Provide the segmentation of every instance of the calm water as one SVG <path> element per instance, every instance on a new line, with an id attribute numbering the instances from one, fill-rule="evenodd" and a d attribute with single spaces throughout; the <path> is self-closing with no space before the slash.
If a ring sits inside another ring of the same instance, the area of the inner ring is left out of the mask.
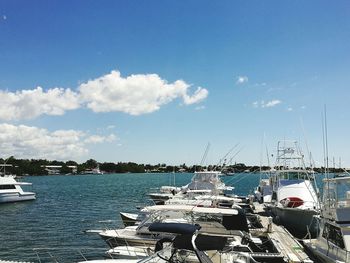
<path id="1" fill-rule="evenodd" d="M 95 234 L 84 234 L 84 230 L 91 229 L 114 228 L 122 226 L 119 212 L 137 212 L 137 208 L 150 203 L 147 193 L 160 186 L 172 184 L 173 180 L 173 174 L 109 174 L 107 175 L 68 176 L 49 176 L 27 177 L 25 181 L 34 183 L 31 190 L 37 193 L 37 200 L 33 201 L 5 204 L 0 204 L 0 259 L 29 261 L 38 262 L 37 252 L 43 262 L 72 262 L 83 259 L 79 256 L 78 251 L 82 251 L 84 255 L 101 257 L 108 248 L 104 241 Z M 227 185 L 235 186 L 235 193 L 239 195 L 247 195 L 258 184 L 259 174 L 238 174 L 237 175 L 223 178 Z M 193 174 L 176 174 L 176 186 L 186 185 L 190 180 Z"/>

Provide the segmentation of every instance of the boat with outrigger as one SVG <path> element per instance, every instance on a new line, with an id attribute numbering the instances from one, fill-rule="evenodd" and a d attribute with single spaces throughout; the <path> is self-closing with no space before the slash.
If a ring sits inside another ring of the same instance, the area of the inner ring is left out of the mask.
<path id="1" fill-rule="evenodd" d="M 148 193 L 149 197 L 157 204 L 164 204 L 167 200 L 175 198 L 190 198 L 195 194 L 203 194 L 218 195 L 222 195 L 226 192 L 232 192 L 235 188 L 231 186 L 226 186 L 224 182 L 219 177 L 223 174 L 219 171 L 202 171 L 194 172 L 193 176 L 190 183 L 181 187 L 169 186 L 162 186 L 159 193 Z"/>
<path id="2" fill-rule="evenodd" d="M 318 199 L 318 190 L 312 170 L 306 168 L 304 160 L 304 156 L 299 147 L 297 141 L 285 141 L 278 141 L 276 163 L 274 168 L 264 174 L 269 175 L 267 179 L 262 179 L 256 192 L 255 195 L 260 202 L 264 202 L 266 206 L 273 214 L 275 222 L 281 224 L 287 228 L 292 234 L 301 238 L 307 235 L 316 236 L 318 228 L 318 223 L 314 216 L 319 215 L 320 207 Z"/>

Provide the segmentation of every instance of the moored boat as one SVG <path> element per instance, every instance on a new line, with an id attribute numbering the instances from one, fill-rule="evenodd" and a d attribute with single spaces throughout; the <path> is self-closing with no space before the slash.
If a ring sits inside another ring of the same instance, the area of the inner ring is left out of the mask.
<path id="1" fill-rule="evenodd" d="M 36 198 L 36 194 L 32 192 L 26 192 L 20 187 L 23 186 L 31 185 L 31 183 L 21 182 L 17 182 L 14 175 L 9 175 L 3 174 L 5 175 L 0 176 L 0 203 L 16 202 L 21 201 L 33 200 Z"/>
<path id="2" fill-rule="evenodd" d="M 260 189 L 261 191 L 260 200 L 264 201 L 273 213 L 275 222 L 281 224 L 287 228 L 292 234 L 301 238 L 308 234 L 315 236 L 317 235 L 318 223 L 314 216 L 319 214 L 318 190 L 314 180 L 314 175 L 310 170 L 306 169 L 302 153 L 296 141 L 278 141 L 277 154 L 275 169 L 270 172 L 270 178 L 261 182 Z"/>
<path id="3" fill-rule="evenodd" d="M 332 263 L 330 262 L 346 263 L 350 262 L 350 176 L 338 177 L 330 179 L 324 179 L 323 201 L 320 216 L 320 229 L 318 237 L 315 239 L 310 239 L 304 240 L 304 244 L 318 260 L 317 262 Z"/>

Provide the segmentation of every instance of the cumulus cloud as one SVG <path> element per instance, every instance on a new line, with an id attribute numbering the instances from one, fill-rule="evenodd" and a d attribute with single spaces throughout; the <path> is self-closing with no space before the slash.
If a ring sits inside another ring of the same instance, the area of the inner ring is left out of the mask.
<path id="1" fill-rule="evenodd" d="M 249 81 L 247 80 L 249 80 L 247 76 L 238 76 L 236 80 L 236 84 L 239 85 L 243 84 L 247 82 Z"/>
<path id="2" fill-rule="evenodd" d="M 262 106 L 263 108 L 268 107 L 273 107 L 281 103 L 281 101 L 279 100 L 272 100 L 270 101 L 269 101 L 264 104 L 262 104 Z"/>
<path id="3" fill-rule="evenodd" d="M 0 89 L 0 119 L 8 120 L 32 119 L 43 114 L 52 115 L 63 115 L 68 110 L 73 110 L 79 108 L 80 105 L 77 93 L 69 89 L 55 88 L 44 91 L 40 86 L 32 90 L 24 90 L 15 92 L 1 91 Z"/>
<path id="4" fill-rule="evenodd" d="M 263 100 L 259 102 L 260 101 L 256 101 L 252 103 L 252 106 L 255 108 L 268 108 L 273 107 L 283 102 L 281 101 L 276 99 L 274 100 L 268 101 L 266 102 Z"/>
<path id="5" fill-rule="evenodd" d="M 1 156 L 8 156 L 13 155 L 20 158 L 39 158 L 65 160 L 70 159 L 75 159 L 88 153 L 88 145 L 92 143 L 100 143 L 114 141 L 117 137 L 113 134 L 104 137 L 102 136 L 98 136 L 99 139 L 94 141 L 91 139 L 94 135 L 89 136 L 85 133 L 81 131 L 71 130 L 59 130 L 51 132 L 46 129 L 31 126 L 6 124 L 0 124 L 0 140 Z"/>
<path id="6" fill-rule="evenodd" d="M 112 72 L 99 78 L 84 83 L 79 86 L 79 90 L 82 101 L 86 103 L 87 107 L 96 112 L 107 112 L 118 111 L 127 113 L 133 115 L 138 115 L 157 111 L 161 106 L 170 102 L 177 98 L 182 98 L 186 105 L 198 103 L 206 98 L 208 94 L 208 90 L 198 87 L 193 95 L 189 95 L 188 92 L 190 85 L 180 79 L 170 84 L 165 80 L 160 78 L 157 74 L 143 74 L 133 75 L 123 78 L 118 70 Z"/>
<path id="7" fill-rule="evenodd" d="M 183 99 L 185 104 L 188 105 L 194 104 L 199 102 L 203 100 L 208 96 L 208 92 L 207 90 L 200 87 L 198 87 L 194 94 L 191 96 L 186 93 L 183 94 Z"/>
<path id="8" fill-rule="evenodd" d="M 80 84 L 77 90 L 58 88 L 53 88 L 46 91 L 40 87 L 30 90 L 23 90 L 15 92 L 3 91 L 0 90 L 0 119 L 8 121 L 15 120 L 32 119 L 44 114 L 49 115 L 63 115 L 66 111 L 86 107 L 95 112 L 109 112 L 118 111 L 134 115 L 139 115 L 153 112 L 159 110 L 161 106 L 166 104 L 178 98 L 182 99 L 185 105 L 189 105 L 198 103 L 204 100 L 208 96 L 208 92 L 205 88 L 198 87 L 194 93 L 190 94 L 191 85 L 182 80 L 178 80 L 170 84 L 156 74 L 145 74 L 131 75 L 127 77 L 122 77 L 119 71 L 112 71 L 112 72 L 96 79 Z"/>

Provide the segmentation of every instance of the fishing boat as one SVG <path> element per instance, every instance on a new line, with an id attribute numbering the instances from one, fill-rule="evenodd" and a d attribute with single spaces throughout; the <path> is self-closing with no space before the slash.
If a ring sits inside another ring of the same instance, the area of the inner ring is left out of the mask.
<path id="1" fill-rule="evenodd" d="M 348 174 L 347 176 L 328 179 L 323 180 L 324 187 L 323 188 L 323 199 L 320 216 L 320 229 L 318 237 L 315 239 L 310 239 L 304 240 L 304 244 L 309 250 L 319 261 L 316 262 L 329 263 L 331 262 L 346 263 L 350 262 L 350 177 Z"/>
<path id="2" fill-rule="evenodd" d="M 192 178 L 190 183 L 179 188 L 180 187 L 162 186 L 159 193 L 150 193 L 149 195 L 152 200 L 157 204 L 164 204 L 165 201 L 174 198 L 175 196 L 178 198 L 188 198 L 188 195 L 192 195 L 196 192 L 193 191 L 198 191 L 197 194 L 201 194 L 203 190 L 203 192 L 213 194 L 215 195 L 222 194 L 226 191 L 232 191 L 234 188 L 230 186 L 227 186 L 221 181 L 220 176 L 223 174 L 219 171 L 202 171 L 198 172 L 195 172 Z"/>
<path id="3" fill-rule="evenodd" d="M 263 197 L 264 200 L 269 200 L 271 194 L 271 201 L 268 205 L 274 216 L 275 222 L 284 225 L 293 235 L 300 237 L 304 237 L 307 233 L 316 236 L 318 224 L 314 217 L 319 213 L 320 206 L 318 201 L 317 188 L 314 178 L 314 174 L 309 170 L 305 168 L 304 157 L 298 145 L 297 141 L 278 141 L 277 154 L 275 170 L 271 172 L 269 181 L 265 181 Z"/>
<path id="4" fill-rule="evenodd" d="M 97 233 L 102 237 L 111 248 L 122 245 L 141 246 L 154 246 L 157 241 L 162 238 L 172 238 L 168 235 L 165 236 L 158 233 L 150 232 L 148 229 L 149 225 L 155 222 L 174 223 L 200 223 L 204 232 L 214 234 L 229 234 L 231 230 L 236 230 L 238 229 L 248 231 L 248 225 L 246 217 L 242 211 L 238 208 L 233 209 L 221 208 L 214 208 L 183 205 L 165 205 L 161 206 L 152 206 L 146 207 L 142 210 L 149 213 L 148 217 L 142 221 L 139 225 L 131 226 L 120 229 L 108 230 L 103 230 Z"/>
<path id="5" fill-rule="evenodd" d="M 31 185 L 31 183 L 21 182 L 17 182 L 15 179 L 15 175 L 2 174 L 0 177 L 0 203 L 16 202 L 21 201 L 33 200 L 36 198 L 36 194 L 32 192 L 26 192 L 20 187 L 23 186 Z"/>

